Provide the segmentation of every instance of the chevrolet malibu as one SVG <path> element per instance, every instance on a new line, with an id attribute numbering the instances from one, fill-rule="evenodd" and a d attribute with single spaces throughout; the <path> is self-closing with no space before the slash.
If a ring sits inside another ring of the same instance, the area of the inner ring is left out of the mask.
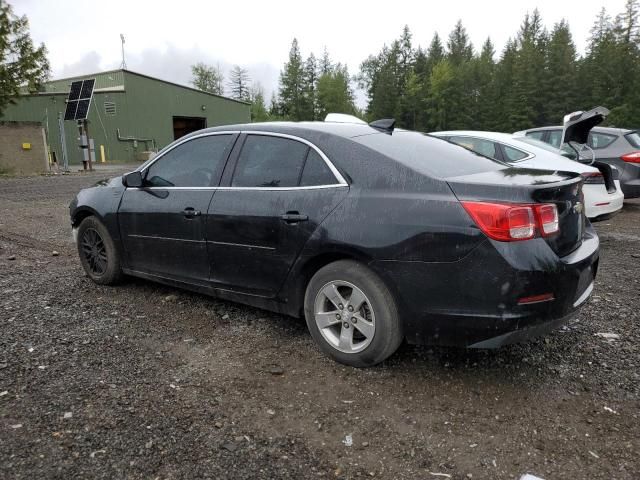
<path id="1" fill-rule="evenodd" d="M 134 171 L 79 192 L 69 208 L 81 263 L 88 276 L 98 284 L 114 284 L 126 274 L 305 319 L 310 332 L 321 350 L 339 362 L 358 367 L 375 365 L 393 354 L 402 341 L 489 349 L 542 334 L 572 318 L 591 294 L 598 265 L 599 241 L 584 213 L 582 178 L 576 173 L 516 168 L 433 136 L 393 128 L 393 121 L 383 120 L 368 125 L 329 122 L 247 124 L 206 129 L 181 138 Z"/>

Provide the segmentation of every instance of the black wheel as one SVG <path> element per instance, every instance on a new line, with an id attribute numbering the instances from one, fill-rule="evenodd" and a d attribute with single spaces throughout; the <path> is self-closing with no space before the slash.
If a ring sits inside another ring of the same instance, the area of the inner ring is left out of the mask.
<path id="1" fill-rule="evenodd" d="M 308 285 L 305 296 L 305 317 L 310 333 L 321 350 L 340 363 L 356 367 L 372 366 L 383 361 L 395 352 L 403 339 L 403 334 L 395 300 L 391 293 L 378 276 L 366 266 L 352 260 L 341 260 L 325 266 L 314 275 Z"/>
<path id="2" fill-rule="evenodd" d="M 89 216 L 81 222 L 78 229 L 77 246 L 82 266 L 89 277 L 95 282 L 99 284 L 109 285 L 117 283 L 120 279 L 122 275 L 119 255 L 105 226 L 95 216 Z"/>

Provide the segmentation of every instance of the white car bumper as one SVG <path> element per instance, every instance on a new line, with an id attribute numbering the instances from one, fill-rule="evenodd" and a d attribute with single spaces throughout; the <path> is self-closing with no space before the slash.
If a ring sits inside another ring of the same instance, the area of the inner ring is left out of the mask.
<path id="1" fill-rule="evenodd" d="M 585 203 L 585 212 L 587 217 L 591 219 L 605 215 L 609 215 L 617 212 L 623 208 L 624 195 L 621 190 L 619 181 L 615 180 L 616 192 L 611 194 L 607 192 L 603 185 L 595 185 L 585 184 L 583 188 Z"/>

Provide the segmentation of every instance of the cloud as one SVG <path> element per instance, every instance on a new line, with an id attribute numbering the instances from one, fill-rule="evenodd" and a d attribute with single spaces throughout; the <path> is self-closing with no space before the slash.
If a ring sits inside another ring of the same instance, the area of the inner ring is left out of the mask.
<path id="1" fill-rule="evenodd" d="M 99 53 L 94 50 L 84 54 L 79 60 L 73 63 L 66 64 L 57 72 L 55 72 L 55 77 L 59 77 L 64 78 L 94 73 L 102 70 L 101 63 L 101 57 Z"/>
<path id="2" fill-rule="evenodd" d="M 191 82 L 191 66 L 199 62 L 220 67 L 225 77 L 225 87 L 229 77 L 229 73 L 234 65 L 226 60 L 213 56 L 198 47 L 188 48 L 179 48 L 168 44 L 164 49 L 153 48 L 144 50 L 139 53 L 127 54 L 125 58 L 127 69 L 154 77 L 189 86 Z M 78 61 L 66 64 L 56 72 L 54 77 L 69 77 L 120 68 L 120 62 L 103 62 L 101 56 L 94 50 L 83 55 Z M 265 99 L 269 99 L 273 91 L 277 91 L 279 71 L 275 66 L 265 62 L 240 65 L 248 71 L 252 82 L 260 84 L 265 92 Z"/>

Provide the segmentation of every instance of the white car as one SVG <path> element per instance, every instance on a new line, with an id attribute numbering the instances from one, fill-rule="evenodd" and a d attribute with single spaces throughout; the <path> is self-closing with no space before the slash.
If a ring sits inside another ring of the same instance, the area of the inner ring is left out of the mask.
<path id="1" fill-rule="evenodd" d="M 619 180 L 615 180 L 610 170 L 605 172 L 606 176 L 597 168 L 562 156 L 557 149 L 538 140 L 518 134 L 510 134 L 493 132 L 471 131 L 445 131 L 430 133 L 432 135 L 444 138 L 451 142 L 462 146 L 482 155 L 511 164 L 518 167 L 557 171 L 567 171 L 579 173 L 584 177 L 585 214 L 591 220 L 601 220 L 609 218 L 622 210 L 624 197 L 621 189 Z"/>

